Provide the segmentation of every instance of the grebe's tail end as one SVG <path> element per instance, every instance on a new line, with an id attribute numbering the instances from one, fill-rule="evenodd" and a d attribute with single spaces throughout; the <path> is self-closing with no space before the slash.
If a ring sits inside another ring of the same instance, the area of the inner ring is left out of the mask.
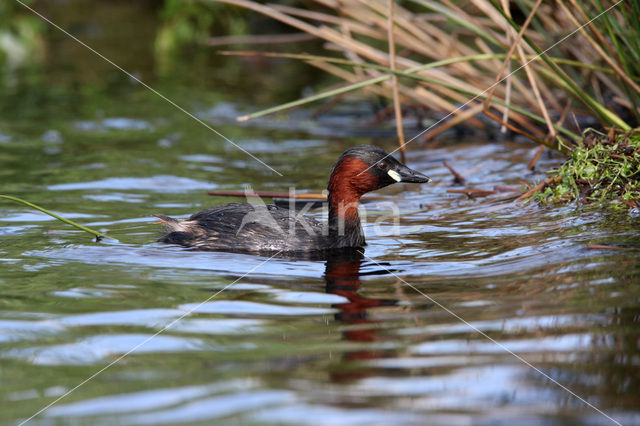
<path id="1" fill-rule="evenodd" d="M 154 217 L 158 218 L 158 221 L 155 223 L 160 223 L 165 227 L 168 232 L 183 232 L 187 231 L 187 226 L 185 226 L 185 221 L 179 220 L 165 215 L 157 214 L 153 214 Z"/>

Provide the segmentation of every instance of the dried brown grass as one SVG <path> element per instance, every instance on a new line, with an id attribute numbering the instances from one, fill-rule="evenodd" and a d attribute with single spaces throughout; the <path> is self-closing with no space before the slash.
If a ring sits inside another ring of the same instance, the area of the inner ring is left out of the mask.
<path id="1" fill-rule="evenodd" d="M 365 89 L 394 100 L 400 146 L 404 146 L 400 104 L 405 103 L 419 104 L 438 114 L 447 114 L 437 127 L 426 129 L 423 138 L 432 138 L 447 128 L 470 120 L 483 112 L 504 126 L 552 148 L 566 151 L 580 138 L 579 131 L 566 118 L 568 105 L 572 105 L 573 112 L 596 115 L 604 126 L 630 127 L 612 109 L 625 109 L 640 117 L 640 111 L 635 101 L 640 93 L 638 76 L 629 75 L 617 52 L 614 34 L 592 24 L 575 31 L 569 40 L 560 43 L 548 52 L 540 53 L 610 6 L 608 22 L 624 21 L 627 11 L 613 2 L 588 1 L 526 2 L 471 0 L 464 2 L 413 0 L 399 5 L 390 0 L 314 0 L 313 10 L 273 4 L 262 4 L 249 0 L 217 0 L 252 10 L 282 22 L 325 41 L 325 48 L 331 57 L 297 55 L 303 60 L 353 85 L 324 92 L 311 97 L 242 117 L 247 119 L 345 93 L 352 88 Z"/>

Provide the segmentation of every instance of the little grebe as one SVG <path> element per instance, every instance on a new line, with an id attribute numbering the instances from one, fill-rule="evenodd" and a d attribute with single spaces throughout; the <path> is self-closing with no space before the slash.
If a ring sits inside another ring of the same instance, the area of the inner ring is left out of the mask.
<path id="1" fill-rule="evenodd" d="M 158 241 L 204 250 L 255 253 L 279 253 L 288 254 L 330 251 L 334 249 L 357 248 L 366 244 L 358 212 L 359 199 L 363 194 L 398 182 L 419 183 L 429 182 L 430 178 L 402 164 L 380 148 L 369 145 L 361 145 L 346 150 L 334 166 L 328 182 L 329 221 L 327 227 L 311 218 L 291 210 L 273 205 L 254 205 L 247 203 L 232 203 L 203 210 L 184 220 L 178 220 L 165 216 L 157 216 L 169 232 Z"/>

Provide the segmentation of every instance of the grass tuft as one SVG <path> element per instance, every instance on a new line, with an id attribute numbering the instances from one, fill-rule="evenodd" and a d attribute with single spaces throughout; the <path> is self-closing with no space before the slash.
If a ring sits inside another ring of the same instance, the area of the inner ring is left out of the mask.
<path id="1" fill-rule="evenodd" d="M 536 198 L 543 203 L 563 203 L 576 201 L 585 204 L 599 203 L 617 207 L 640 208 L 640 130 L 622 133 L 612 131 L 607 135 L 590 129 L 585 131 L 583 140 L 573 152 L 570 158 L 558 169 L 550 172 L 557 178 L 555 183 L 548 184 L 545 189 L 536 194 Z"/>

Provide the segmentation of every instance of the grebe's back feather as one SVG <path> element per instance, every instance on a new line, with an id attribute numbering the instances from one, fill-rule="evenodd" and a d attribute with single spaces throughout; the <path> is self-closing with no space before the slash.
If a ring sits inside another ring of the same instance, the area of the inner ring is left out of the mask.
<path id="1" fill-rule="evenodd" d="M 254 205 L 246 203 L 229 203 L 225 205 L 213 207 L 194 214 L 187 219 L 180 220 L 160 215 L 156 215 L 169 233 L 160 239 L 161 242 L 178 244 L 202 250 L 218 250 L 240 252 L 288 252 L 312 251 L 317 248 L 326 246 L 327 232 L 324 225 L 310 217 L 298 214 L 294 211 L 272 205 Z"/>

